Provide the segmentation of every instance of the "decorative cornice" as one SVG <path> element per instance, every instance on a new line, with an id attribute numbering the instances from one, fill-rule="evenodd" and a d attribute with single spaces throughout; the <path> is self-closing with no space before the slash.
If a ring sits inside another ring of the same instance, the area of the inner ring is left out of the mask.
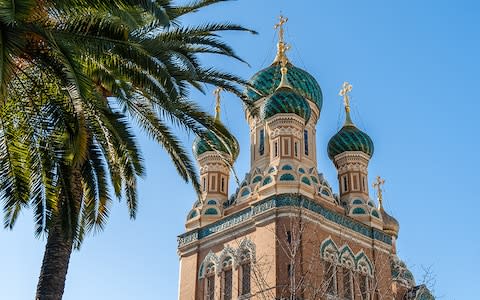
<path id="1" fill-rule="evenodd" d="M 380 241 L 392 246 L 392 237 L 381 231 L 363 224 L 351 218 L 333 211 L 320 204 L 301 195 L 297 194 L 281 194 L 269 197 L 251 206 L 208 225 L 185 233 L 178 236 L 178 247 L 180 248 L 213 234 L 220 232 L 249 220 L 256 216 L 275 208 L 286 207 L 293 207 L 306 209 L 321 216 L 330 221 L 354 231 L 369 238 Z"/>
<path id="2" fill-rule="evenodd" d="M 301 129 L 293 127 L 276 127 L 270 134 L 270 135 L 272 139 L 275 138 L 280 135 L 292 135 L 298 138 L 302 138 L 303 131 L 301 131 Z"/>

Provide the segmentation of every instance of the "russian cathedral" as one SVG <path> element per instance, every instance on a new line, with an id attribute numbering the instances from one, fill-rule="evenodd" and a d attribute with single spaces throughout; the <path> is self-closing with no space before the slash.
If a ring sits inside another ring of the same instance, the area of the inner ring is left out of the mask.
<path id="1" fill-rule="evenodd" d="M 201 194 L 186 217 L 186 231 L 178 237 L 178 252 L 180 259 L 179 286 L 179 300 L 279 299 L 300 300 L 330 299 L 353 300 L 430 300 L 435 298 L 424 284 L 418 284 L 404 262 L 396 255 L 396 244 L 399 232 L 399 222 L 384 210 L 382 188 L 385 181 L 377 176 L 371 187 L 369 183 L 368 164 L 374 153 L 374 144 L 370 136 L 356 126 L 350 114 L 350 94 L 353 87 L 346 81 L 339 90 L 345 106 L 345 120 L 343 126 L 329 141 L 325 150 L 337 171 L 338 191 L 334 191 L 317 167 L 316 127 L 324 101 L 321 89 L 314 77 L 304 70 L 295 66 L 287 57 L 288 46 L 284 40 L 284 23 L 288 20 L 282 16 L 276 27 L 278 31 L 277 53 L 271 65 L 252 76 L 245 96 L 254 104 L 255 110 L 246 110 L 246 117 L 250 130 L 250 170 L 231 196 L 228 189 L 232 164 L 237 157 L 207 141 L 197 138 L 194 142 L 193 151 L 199 165 Z M 216 120 L 220 123 L 219 108 L 220 91 L 216 90 L 217 112 Z M 370 196 L 370 187 L 376 191 L 376 200 Z"/>

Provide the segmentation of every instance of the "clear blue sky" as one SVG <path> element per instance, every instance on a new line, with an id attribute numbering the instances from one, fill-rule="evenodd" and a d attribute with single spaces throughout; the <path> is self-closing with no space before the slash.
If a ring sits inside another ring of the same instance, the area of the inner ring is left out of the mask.
<path id="1" fill-rule="evenodd" d="M 251 66 L 208 57 L 204 61 L 247 78 L 271 62 L 275 50 L 273 25 L 281 10 L 289 19 L 285 39 L 293 45 L 289 55 L 294 64 L 307 70 L 316 77 L 324 92 L 324 104 L 317 131 L 319 169 L 336 188 L 336 172 L 326 153 L 327 142 L 340 126 L 341 103 L 337 93 L 342 82 L 347 80 L 353 84 L 352 100 L 354 121 L 372 137 L 376 150 L 370 165 L 370 183 L 377 174 L 386 178 L 385 205 L 401 224 L 397 250 L 418 278 L 422 272 L 421 266 L 432 266 L 437 282 L 435 290 L 440 299 L 478 299 L 480 240 L 478 232 L 480 203 L 477 189 L 480 169 L 479 140 L 480 127 L 478 122 L 480 75 L 480 3 L 476 1 L 419 0 L 387 1 L 329 0 L 317 1 L 242 0 L 219 4 L 183 21 L 187 23 L 199 23 L 209 20 L 227 20 L 246 25 L 258 31 L 260 35 L 230 34 L 224 36 Z M 137 221 L 129 221 L 124 203 L 115 203 L 108 226 L 103 233 L 88 237 L 80 251 L 73 254 L 68 275 L 64 300 L 96 299 L 177 299 L 178 259 L 176 252 L 176 236 L 184 231 L 184 220 L 195 198 L 194 190 L 179 179 L 162 149 L 141 136 L 140 141 L 147 164 L 147 177 L 139 183 L 139 192 L 141 201 Z M 0 299 L 33 299 L 45 241 L 34 238 L 31 212 L 24 212 L 13 231 L 0 230 Z M 248 127 L 244 119 L 240 102 L 231 95 L 225 95 L 222 119 L 237 136 L 243 149 L 235 167 L 241 178 L 249 168 Z M 193 92 L 191 96 L 213 112 L 213 98 L 210 87 L 208 96 Z M 189 148 L 193 137 L 181 134 Z"/>

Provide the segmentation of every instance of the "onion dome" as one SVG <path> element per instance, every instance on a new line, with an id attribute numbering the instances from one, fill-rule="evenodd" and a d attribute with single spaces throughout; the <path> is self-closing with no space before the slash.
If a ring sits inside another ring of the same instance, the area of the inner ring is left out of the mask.
<path id="1" fill-rule="evenodd" d="M 346 119 L 344 124 L 340 131 L 333 136 L 328 143 L 328 155 L 331 160 L 333 160 L 335 156 L 341 153 L 349 151 L 360 151 L 371 157 L 374 151 L 374 145 L 372 140 L 367 134 L 356 127 L 353 123 L 350 116 L 350 110 L 348 93 L 351 89 L 351 85 L 345 82 L 344 87 L 341 91 L 341 95 L 344 96 L 346 115 Z"/>
<path id="2" fill-rule="evenodd" d="M 307 72 L 295 66 L 289 62 L 287 65 L 288 71 L 287 78 L 293 90 L 310 101 L 316 104 L 316 105 L 321 112 L 323 101 L 323 97 L 321 89 L 314 77 Z M 251 88 L 248 88 L 246 93 L 248 98 L 252 101 L 256 101 L 275 92 L 276 88 L 279 86 L 281 79 L 281 66 L 280 62 L 274 62 L 272 65 L 256 73 L 250 80 Z"/>
<path id="3" fill-rule="evenodd" d="M 399 227 L 399 223 L 395 218 L 391 216 L 384 210 L 382 206 L 379 209 L 382 216 L 383 222 L 384 223 L 383 227 L 383 231 L 388 234 L 393 236 L 398 239 Z"/>
<path id="4" fill-rule="evenodd" d="M 392 257 L 391 264 L 391 272 L 392 278 L 394 281 L 398 281 L 402 283 L 404 285 L 408 287 L 414 287 L 415 285 L 415 280 L 413 275 L 404 262 L 402 261 L 396 256 L 396 255 Z"/>
<path id="5" fill-rule="evenodd" d="M 393 217 L 391 216 L 382 209 L 381 212 L 384 224 L 383 230 L 388 234 L 396 237 L 397 238 L 398 238 L 399 228 L 399 224 L 397 220 Z"/>
<path id="6" fill-rule="evenodd" d="M 379 176 L 378 175 L 375 183 L 374 181 L 373 187 L 377 189 L 377 194 L 379 206 L 378 209 L 379 210 L 381 215 L 382 215 L 383 225 L 383 231 L 388 234 L 395 237 L 396 238 L 398 238 L 399 228 L 399 223 L 395 218 L 391 216 L 384 210 L 383 205 L 383 192 L 381 187 L 385 182 L 386 181 Z"/>
<path id="7" fill-rule="evenodd" d="M 265 103 L 262 107 L 261 112 L 261 118 L 265 120 L 277 114 L 284 113 L 292 113 L 297 115 L 303 118 L 306 122 L 310 119 L 311 113 L 311 109 L 309 105 L 305 99 L 300 95 L 290 88 L 286 87 L 282 87 L 277 90 Z"/>
<path id="8" fill-rule="evenodd" d="M 209 132 L 208 134 L 207 132 L 208 139 L 210 140 L 210 144 L 204 139 L 199 138 L 197 137 L 194 142 L 193 145 L 193 151 L 195 155 L 197 157 L 202 154 L 209 151 L 219 151 L 223 153 L 228 153 L 229 151 L 228 150 L 225 146 L 213 133 Z M 238 143 L 235 138 L 236 149 L 237 147 L 238 149 Z"/>
<path id="9" fill-rule="evenodd" d="M 374 149 L 373 141 L 371 139 L 366 133 L 360 130 L 352 124 L 345 124 L 340 131 L 331 138 L 328 144 L 328 154 L 329 158 L 333 160 L 335 156 L 341 153 L 348 151 L 360 151 L 366 154 L 371 157 L 373 155 Z"/>
<path id="10" fill-rule="evenodd" d="M 197 157 L 206 152 L 213 151 L 217 151 L 231 157 L 232 163 L 238 157 L 239 151 L 239 144 L 235 137 L 231 136 L 233 140 L 231 142 L 232 148 L 230 149 L 226 147 L 224 143 L 212 132 L 208 132 L 207 135 L 209 141 L 198 137 L 194 140 L 193 147 L 192 145 L 194 155 Z M 217 88 L 214 92 L 216 96 L 216 108 L 215 121 L 220 123 L 220 95 L 221 89 Z"/>

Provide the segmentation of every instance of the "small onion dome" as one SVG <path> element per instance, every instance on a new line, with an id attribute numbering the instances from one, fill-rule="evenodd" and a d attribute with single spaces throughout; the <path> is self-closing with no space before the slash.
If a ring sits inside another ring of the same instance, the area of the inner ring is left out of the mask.
<path id="1" fill-rule="evenodd" d="M 294 91 L 316 104 L 320 112 L 321 111 L 323 100 L 321 88 L 315 78 L 307 72 L 299 68 L 294 66 L 290 63 L 287 63 L 286 67 L 288 68 L 287 80 Z M 275 62 L 270 66 L 256 73 L 250 80 L 250 82 L 253 88 L 248 88 L 246 92 L 247 97 L 252 101 L 256 101 L 263 97 L 273 94 L 279 85 L 281 80 L 281 66 L 280 62 Z"/>
<path id="2" fill-rule="evenodd" d="M 262 119 L 265 120 L 277 114 L 282 113 L 292 113 L 297 115 L 303 118 L 306 122 L 310 119 L 311 113 L 311 109 L 309 105 L 305 99 L 301 95 L 297 93 L 292 89 L 288 87 L 282 87 L 276 90 L 273 95 L 265 102 L 261 109 L 261 113 L 260 114 Z"/>
<path id="3" fill-rule="evenodd" d="M 197 157 L 206 152 L 215 151 L 207 141 L 198 137 L 197 137 L 193 144 L 193 152 L 196 158 Z M 222 153 L 227 154 L 230 152 L 218 138 L 211 132 L 207 134 L 209 137 L 211 142 L 216 150 Z M 231 149 L 232 155 L 232 161 L 236 160 L 238 156 L 239 152 L 239 146 L 238 142 L 234 137 L 234 147 L 235 148 Z"/>
<path id="4" fill-rule="evenodd" d="M 384 231 L 388 234 L 393 236 L 398 239 L 399 227 L 399 223 L 395 218 L 391 216 L 381 207 L 380 210 L 382 217 L 384 225 L 383 226 L 383 231 Z"/>
<path id="5" fill-rule="evenodd" d="M 366 154 L 371 157 L 374 151 L 374 145 L 372 140 L 367 134 L 356 127 L 351 120 L 349 110 L 347 110 L 345 123 L 341 130 L 332 137 L 328 143 L 328 155 L 331 160 L 333 160 L 335 156 L 341 153 L 348 151 L 360 151 Z"/>

